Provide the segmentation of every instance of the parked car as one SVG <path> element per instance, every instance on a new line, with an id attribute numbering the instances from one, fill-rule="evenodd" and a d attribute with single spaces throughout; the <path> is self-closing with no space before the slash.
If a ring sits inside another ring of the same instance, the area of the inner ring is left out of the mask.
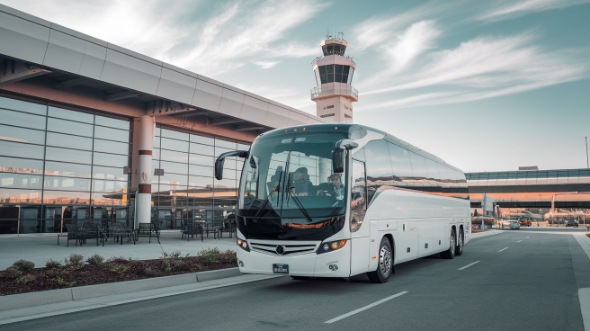
<path id="1" fill-rule="evenodd" d="M 566 227 L 578 227 L 578 222 L 574 220 L 570 220 L 566 222 Z"/>
<path id="2" fill-rule="evenodd" d="M 520 223 L 517 221 L 511 221 L 510 224 L 510 229 L 515 230 L 520 230 Z"/>
<path id="3" fill-rule="evenodd" d="M 528 219 L 520 219 L 519 222 L 521 226 L 526 226 L 530 227 L 532 225 L 532 221 Z"/>

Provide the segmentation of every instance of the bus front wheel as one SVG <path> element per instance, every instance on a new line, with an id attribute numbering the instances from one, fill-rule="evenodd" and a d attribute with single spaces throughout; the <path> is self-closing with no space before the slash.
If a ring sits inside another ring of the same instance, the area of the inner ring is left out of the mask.
<path id="1" fill-rule="evenodd" d="M 383 237 L 380 244 L 379 253 L 378 265 L 376 270 L 372 272 L 367 273 L 369 280 L 374 283 L 382 283 L 386 282 L 389 278 L 393 270 L 393 256 L 391 244 L 387 238 Z"/>

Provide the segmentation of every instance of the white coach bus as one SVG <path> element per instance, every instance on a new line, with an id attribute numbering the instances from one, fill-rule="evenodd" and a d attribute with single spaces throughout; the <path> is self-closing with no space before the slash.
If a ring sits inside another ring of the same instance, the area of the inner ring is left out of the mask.
<path id="1" fill-rule="evenodd" d="M 257 137 L 248 151 L 232 151 L 220 155 L 215 164 L 215 175 L 218 180 L 223 178 L 224 159 L 230 157 L 245 158 L 239 188 L 236 214 L 237 230 L 237 257 L 240 271 L 246 273 L 288 274 L 294 278 L 319 277 L 349 277 L 366 272 L 371 282 L 386 282 L 394 271 L 394 265 L 422 257 L 440 253 L 442 257 L 451 259 L 462 252 L 471 235 L 468 189 L 464 173 L 440 159 L 382 131 L 355 124 L 315 124 L 273 130 Z"/>

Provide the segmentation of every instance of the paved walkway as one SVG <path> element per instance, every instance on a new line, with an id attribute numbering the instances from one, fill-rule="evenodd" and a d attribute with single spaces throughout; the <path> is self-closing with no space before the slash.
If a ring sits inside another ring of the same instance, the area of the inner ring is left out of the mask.
<path id="1" fill-rule="evenodd" d="M 57 234 L 48 234 L 12 235 L 0 235 L 0 271 L 8 268 L 15 262 L 22 259 L 35 263 L 35 267 L 44 267 L 47 261 L 54 260 L 62 263 L 73 254 L 78 254 L 83 256 L 85 260 L 96 253 L 107 260 L 114 257 L 131 258 L 141 260 L 162 258 L 165 253 L 170 254 L 176 252 L 180 252 L 182 256 L 186 255 L 195 256 L 201 251 L 216 248 L 223 252 L 227 250 L 236 250 L 235 237 L 230 238 L 226 232 L 221 239 L 214 239 L 212 234 L 204 238 L 202 243 L 200 239 L 182 240 L 180 230 L 161 231 L 160 245 L 154 237 L 149 244 L 147 237 L 140 237 L 136 244 L 130 243 L 119 244 L 110 239 L 104 245 L 96 246 L 96 241 L 90 240 L 83 246 L 73 245 L 74 241 L 69 241 L 71 246 L 67 247 L 65 238 L 60 238 L 60 245 L 57 245 Z"/>

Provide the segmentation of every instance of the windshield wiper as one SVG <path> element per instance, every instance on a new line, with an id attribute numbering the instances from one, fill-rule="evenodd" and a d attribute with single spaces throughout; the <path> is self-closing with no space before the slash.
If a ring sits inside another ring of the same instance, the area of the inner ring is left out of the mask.
<path id="1" fill-rule="evenodd" d="M 309 222 L 313 222 L 313 220 L 303 205 L 300 200 L 296 195 L 292 193 L 292 189 L 295 187 L 287 187 L 287 207 L 288 205 L 288 197 L 291 196 L 292 196 L 298 208 L 306 218 L 308 221 Z"/>

